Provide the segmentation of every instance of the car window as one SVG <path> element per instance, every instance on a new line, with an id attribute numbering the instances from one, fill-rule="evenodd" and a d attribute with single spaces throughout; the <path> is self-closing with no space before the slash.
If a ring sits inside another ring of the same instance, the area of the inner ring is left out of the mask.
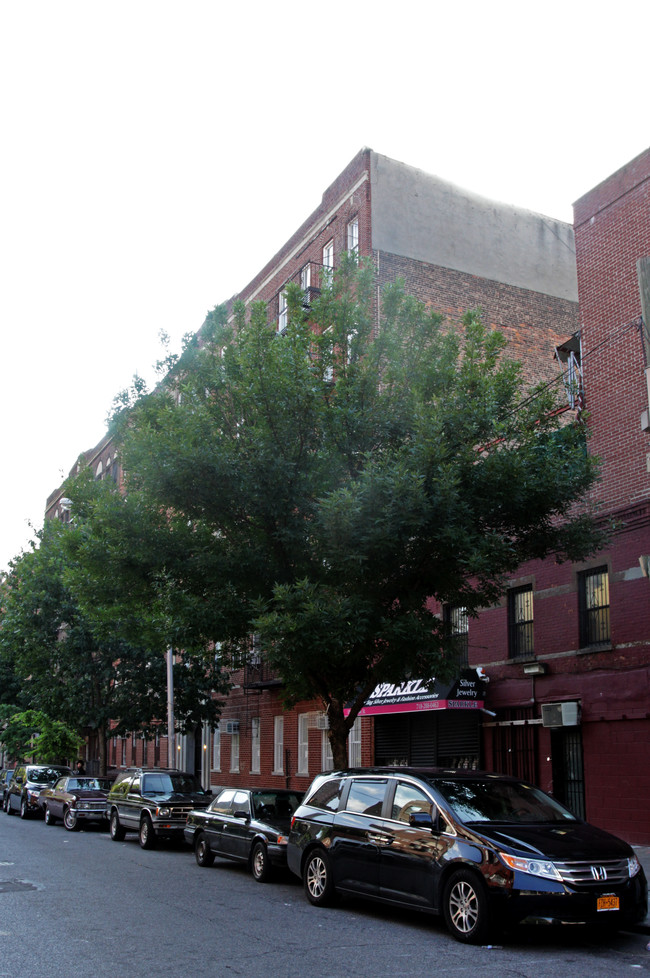
<path id="1" fill-rule="evenodd" d="M 224 814 L 231 812 L 231 806 L 235 791 L 232 789 L 226 789 L 220 793 L 210 806 L 210 810 Z"/>
<path id="2" fill-rule="evenodd" d="M 421 789 L 414 785 L 404 782 L 399 782 L 396 787 L 391 812 L 391 817 L 396 820 L 408 823 L 411 814 L 418 812 L 430 813 L 432 804 L 430 800 Z"/>
<path id="3" fill-rule="evenodd" d="M 353 812 L 373 816 L 380 816 L 387 787 L 387 781 L 370 780 L 364 779 L 362 780 L 354 780 L 351 785 L 347 802 L 346 809 Z"/>
<path id="4" fill-rule="evenodd" d="M 334 812 L 338 811 L 341 794 L 344 783 L 344 779 L 340 778 L 333 778 L 328 780 L 323 784 L 306 800 L 308 805 L 318 808 Z"/>
<path id="5" fill-rule="evenodd" d="M 54 785 L 54 790 L 65 790 L 66 787 L 67 777 L 65 776 L 58 779 Z"/>
<path id="6" fill-rule="evenodd" d="M 250 805 L 248 793 L 243 791 L 237 791 L 235 794 L 232 805 L 232 812 L 245 812 L 250 816 Z"/>
<path id="7" fill-rule="evenodd" d="M 253 810 L 256 818 L 263 819 L 273 817 L 285 818 L 291 816 L 300 803 L 301 797 L 299 793 L 284 791 L 255 791 L 252 795 Z"/>

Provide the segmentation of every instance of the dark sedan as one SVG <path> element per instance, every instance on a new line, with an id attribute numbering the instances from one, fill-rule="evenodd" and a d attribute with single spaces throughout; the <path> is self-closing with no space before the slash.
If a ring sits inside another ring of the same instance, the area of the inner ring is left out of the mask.
<path id="1" fill-rule="evenodd" d="M 39 804 L 44 813 L 46 824 L 51 825 L 61 819 L 66 829 L 72 831 L 78 829 L 81 823 L 94 822 L 103 822 L 107 819 L 106 808 L 106 799 L 113 780 L 109 778 L 81 776 L 76 775 L 60 777 L 54 785 L 42 791 L 39 797 Z"/>
<path id="2" fill-rule="evenodd" d="M 186 841 L 193 847 L 197 863 L 201 867 L 212 866 L 215 855 L 247 864 L 256 880 L 263 883 L 270 879 L 274 868 L 286 867 L 286 848 L 292 814 L 301 803 L 303 793 L 287 790 L 255 790 L 227 788 L 221 791 L 207 810 L 194 810 L 189 813 L 184 833 Z"/>

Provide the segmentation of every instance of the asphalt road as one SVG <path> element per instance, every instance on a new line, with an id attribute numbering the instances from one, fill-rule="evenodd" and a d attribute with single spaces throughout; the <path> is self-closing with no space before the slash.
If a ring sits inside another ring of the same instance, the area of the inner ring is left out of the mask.
<path id="1" fill-rule="evenodd" d="M 198 869 L 189 849 L 165 845 L 154 851 L 141 851 L 134 835 L 117 844 L 101 828 L 69 833 L 59 825 L 48 827 L 41 821 L 25 821 L 0 813 L 0 976 L 22 978 L 68 978 L 72 975 L 96 978 L 208 978 L 299 978 L 337 978 L 351 974 L 357 978 L 410 978 L 434 974 L 458 978 L 480 974 L 482 978 L 604 978 L 650 972 L 647 934 L 622 934 L 602 942 L 578 928 L 520 928 L 498 947 L 466 947 L 452 940 L 439 920 L 357 901 L 346 901 L 334 909 L 313 908 L 305 899 L 300 884 L 287 877 L 267 885 L 256 883 L 244 868 L 219 860 L 209 869 Z"/>

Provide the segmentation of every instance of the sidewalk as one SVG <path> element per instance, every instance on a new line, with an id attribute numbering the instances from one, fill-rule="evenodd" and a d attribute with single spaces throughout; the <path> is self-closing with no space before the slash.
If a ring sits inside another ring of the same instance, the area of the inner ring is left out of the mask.
<path id="1" fill-rule="evenodd" d="M 646 877 L 650 884 L 650 846 L 632 846 L 644 870 Z M 650 934 L 650 912 L 645 920 L 637 925 L 634 929 L 646 934 Z"/>

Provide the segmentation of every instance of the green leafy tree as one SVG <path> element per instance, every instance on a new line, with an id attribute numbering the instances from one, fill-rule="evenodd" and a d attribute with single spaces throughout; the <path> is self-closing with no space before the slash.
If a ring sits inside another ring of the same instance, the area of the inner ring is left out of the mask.
<path id="1" fill-rule="evenodd" d="M 466 607 L 470 615 L 501 598 L 509 575 L 530 558 L 581 559 L 603 542 L 591 519 L 575 506 L 597 476 L 597 464 L 586 452 L 583 426 L 562 423 L 552 389 L 526 390 L 519 365 L 508 357 L 504 337 L 483 327 L 478 312 L 468 312 L 460 329 L 452 329 L 397 284 L 385 290 L 379 312 L 375 308 L 376 284 L 373 268 L 348 260 L 308 311 L 302 308 L 300 291 L 289 288 L 289 326 L 282 336 L 268 322 L 266 306 L 214 311 L 156 390 L 122 403 L 116 421 L 131 494 L 153 513 L 174 514 L 166 527 L 170 535 L 186 526 L 184 563 L 168 565 L 171 587 L 184 593 L 198 631 L 219 641 L 234 663 L 246 657 L 252 631 L 259 633 L 267 660 L 281 675 L 287 704 L 315 696 L 328 712 L 334 764 L 345 765 L 347 734 L 365 699 L 378 682 L 451 675 L 453 641 L 429 599 Z"/>
<path id="2" fill-rule="evenodd" d="M 7 715 L 0 731 L 0 740 L 10 756 L 16 758 L 32 758 L 36 761 L 48 763 L 64 763 L 76 756 L 84 742 L 82 737 L 59 720 L 54 720 L 42 711 L 28 710 Z"/>

